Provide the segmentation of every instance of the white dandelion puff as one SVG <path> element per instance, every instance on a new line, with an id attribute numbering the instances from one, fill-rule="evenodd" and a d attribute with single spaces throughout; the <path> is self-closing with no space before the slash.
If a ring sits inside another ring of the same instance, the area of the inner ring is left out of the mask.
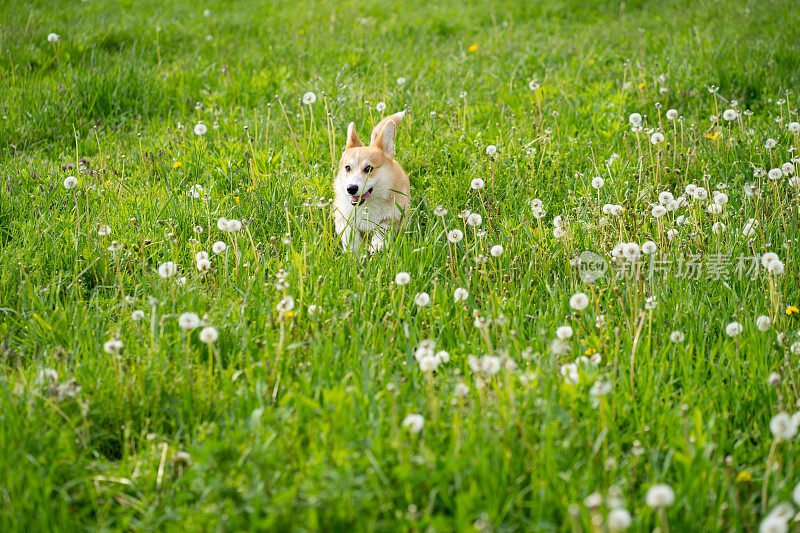
<path id="1" fill-rule="evenodd" d="M 181 328 L 187 331 L 192 330 L 200 326 L 201 322 L 199 317 L 196 313 L 192 312 L 187 312 L 180 315 L 178 319 L 178 323 Z"/>
<path id="2" fill-rule="evenodd" d="M 293 310 L 295 305 L 295 302 L 293 297 L 289 295 L 285 295 L 278 303 L 276 306 L 276 311 L 283 313 L 287 313 Z"/>
<path id="3" fill-rule="evenodd" d="M 219 335 L 218 331 L 215 327 L 211 326 L 207 326 L 200 331 L 199 336 L 200 341 L 206 344 L 213 344 L 218 339 Z"/>
<path id="4" fill-rule="evenodd" d="M 483 220 L 481 215 L 477 213 L 471 213 L 467 218 L 467 224 L 474 227 L 477 227 L 481 225 Z"/>
<path id="5" fill-rule="evenodd" d="M 302 100 L 303 104 L 307 105 L 311 105 L 316 102 L 317 97 L 315 93 L 310 91 L 308 92 L 307 92 L 303 95 Z"/>
<path id="6" fill-rule="evenodd" d="M 158 268 L 158 273 L 161 278 L 165 279 L 173 277 L 177 272 L 177 265 L 171 261 L 166 261 L 168 262 L 161 263 Z"/>
<path id="7" fill-rule="evenodd" d="M 742 333 L 743 329 L 742 324 L 736 321 L 734 321 L 726 325 L 725 332 L 729 337 L 735 337 Z"/>
<path id="8" fill-rule="evenodd" d="M 107 354 L 114 355 L 118 354 L 124 346 L 122 341 L 117 339 L 113 339 L 104 343 L 104 350 Z"/>
<path id="9" fill-rule="evenodd" d="M 732 109 L 726 109 L 723 113 L 723 119 L 726 121 L 732 121 L 737 119 L 739 115 L 738 114 L 736 110 Z"/>
<path id="10" fill-rule="evenodd" d="M 642 244 L 641 249 L 641 251 L 646 254 L 652 254 L 656 252 L 657 250 L 657 246 L 655 242 L 653 241 L 646 241 Z"/>
<path id="11" fill-rule="evenodd" d="M 450 230 L 447 234 L 447 238 L 449 242 L 454 244 L 460 242 L 463 238 L 463 231 L 456 229 Z"/>
<path id="12" fill-rule="evenodd" d="M 784 412 L 780 412 L 773 416 L 770 422 L 769 427 L 771 432 L 775 438 L 785 441 L 791 440 L 797 433 L 797 424 L 791 416 Z"/>
<path id="13" fill-rule="evenodd" d="M 684 341 L 685 337 L 683 332 L 679 330 L 675 330 L 670 333 L 669 337 L 671 342 L 676 344 L 681 343 Z"/>
<path id="14" fill-rule="evenodd" d="M 556 329 L 556 335 L 558 339 L 563 340 L 571 338 L 573 335 L 573 329 L 568 325 L 563 325 Z"/>
<path id="15" fill-rule="evenodd" d="M 769 316 L 761 315 L 756 320 L 756 325 L 757 329 L 761 332 L 765 332 L 772 328 L 772 321 Z"/>
<path id="16" fill-rule="evenodd" d="M 569 303 L 570 307 L 575 310 L 580 311 L 585 310 L 589 303 L 588 295 L 582 292 L 577 292 L 571 296 Z"/>
<path id="17" fill-rule="evenodd" d="M 424 426 L 425 421 L 423 416 L 420 414 L 410 414 L 406 416 L 402 422 L 402 427 L 408 431 L 413 434 L 417 434 L 421 432 Z"/>
<path id="18" fill-rule="evenodd" d="M 675 499 L 674 490 L 669 485 L 663 484 L 655 484 L 648 489 L 645 499 L 647 505 L 650 507 L 655 509 L 669 506 L 673 504 Z"/>

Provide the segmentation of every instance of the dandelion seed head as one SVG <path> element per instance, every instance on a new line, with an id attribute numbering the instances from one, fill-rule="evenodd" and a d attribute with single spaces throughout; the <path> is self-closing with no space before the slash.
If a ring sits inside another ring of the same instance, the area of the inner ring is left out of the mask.
<path id="1" fill-rule="evenodd" d="M 425 422 L 424 417 L 420 414 L 410 414 L 406 416 L 402 422 L 402 427 L 408 431 L 413 434 L 417 434 L 421 432 L 424 426 Z"/>
<path id="2" fill-rule="evenodd" d="M 791 416 L 784 412 L 780 412 L 773 416 L 770 422 L 769 427 L 771 432 L 775 438 L 785 441 L 791 440 L 797 433 L 797 424 Z"/>
<path id="3" fill-rule="evenodd" d="M 737 119 L 739 115 L 737 111 L 733 109 L 726 109 L 723 113 L 723 119 L 726 121 L 732 121 Z"/>
<path id="4" fill-rule="evenodd" d="M 742 333 L 743 329 L 743 325 L 735 320 L 727 325 L 725 329 L 726 335 L 733 338 L 737 336 Z"/>
<path id="5" fill-rule="evenodd" d="M 683 332 L 678 330 L 674 330 L 669 334 L 670 341 L 676 344 L 681 343 L 683 342 L 685 337 Z"/>
<path id="6" fill-rule="evenodd" d="M 161 263 L 158 268 L 158 273 L 161 278 L 165 279 L 173 277 L 177 272 L 177 265 L 171 261 L 166 261 L 168 262 Z"/>
<path id="7" fill-rule="evenodd" d="M 215 327 L 211 326 L 206 326 L 200 331 L 199 336 L 200 341 L 206 344 L 212 344 L 217 341 L 219 335 L 218 331 Z"/>
<path id="8" fill-rule="evenodd" d="M 578 311 L 582 311 L 588 307 L 589 303 L 589 296 L 582 292 L 577 292 L 571 296 L 569 303 L 571 308 Z"/>
<path id="9" fill-rule="evenodd" d="M 123 342 L 118 339 L 113 339 L 104 343 L 104 350 L 107 354 L 114 355 L 118 354 L 124 346 Z"/>
<path id="10" fill-rule="evenodd" d="M 179 316 L 178 321 L 179 326 L 184 330 L 189 331 L 194 329 L 200 326 L 201 322 L 200 318 L 196 313 L 192 312 L 185 312 Z"/>
<path id="11" fill-rule="evenodd" d="M 285 295 L 278 303 L 276 306 L 276 310 L 281 313 L 288 313 L 294 310 L 295 303 L 294 298 L 290 295 Z"/>
<path id="12" fill-rule="evenodd" d="M 310 92 L 307 92 L 303 95 L 302 100 L 303 104 L 307 105 L 311 105 L 315 103 L 317 98 L 316 94 L 314 92 L 308 91 Z"/>
<path id="13" fill-rule="evenodd" d="M 454 301 L 458 302 L 462 302 L 467 300 L 469 295 L 467 289 L 460 287 L 455 289 L 454 294 Z"/>
<path id="14" fill-rule="evenodd" d="M 655 509 L 669 506 L 673 504 L 675 499 L 675 495 L 673 490 L 669 485 L 663 484 L 655 484 L 648 489 L 645 500 L 648 506 Z"/>
<path id="15" fill-rule="evenodd" d="M 570 339 L 573 335 L 573 329 L 568 325 L 563 325 L 556 329 L 556 337 L 561 340 Z"/>
<path id="16" fill-rule="evenodd" d="M 467 218 L 467 224 L 474 227 L 477 227 L 481 225 L 483 220 L 481 215 L 477 213 L 471 213 Z"/>
<path id="17" fill-rule="evenodd" d="M 456 229 L 452 229 L 447 234 L 447 238 L 449 242 L 454 244 L 460 242 L 463 238 L 463 231 Z"/>

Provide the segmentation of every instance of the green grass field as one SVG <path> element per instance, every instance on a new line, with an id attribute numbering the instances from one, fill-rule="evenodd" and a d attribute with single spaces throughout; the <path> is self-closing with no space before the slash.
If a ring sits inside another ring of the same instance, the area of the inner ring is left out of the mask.
<path id="1" fill-rule="evenodd" d="M 800 506 L 798 329 L 800 208 L 798 88 L 800 84 L 799 4 L 788 0 L 717 1 L 357 2 L 70 2 L 4 2 L 0 17 L 0 531 L 96 530 L 449 531 L 796 531 L 795 512 Z M 332 180 L 351 120 L 363 140 L 382 115 L 408 109 L 397 137 L 397 159 L 410 176 L 413 200 L 407 227 L 381 254 L 344 253 L 331 218 Z"/>

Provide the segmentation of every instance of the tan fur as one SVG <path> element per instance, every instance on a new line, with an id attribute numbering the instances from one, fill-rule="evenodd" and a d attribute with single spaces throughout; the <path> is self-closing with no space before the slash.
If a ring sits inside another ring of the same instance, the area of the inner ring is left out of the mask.
<path id="1" fill-rule="evenodd" d="M 375 126 L 372 132 L 370 145 L 365 147 L 356 134 L 353 122 L 348 127 L 346 147 L 339 164 L 339 170 L 333 184 L 335 196 L 334 205 L 335 226 L 346 251 L 357 251 L 363 238 L 371 237 L 369 251 L 373 253 L 381 250 L 391 229 L 400 227 L 400 223 L 410 207 L 410 186 L 408 177 L 394 158 L 396 133 L 404 114 L 400 112 L 385 118 Z M 348 186 L 357 191 L 355 195 L 347 191 Z"/>

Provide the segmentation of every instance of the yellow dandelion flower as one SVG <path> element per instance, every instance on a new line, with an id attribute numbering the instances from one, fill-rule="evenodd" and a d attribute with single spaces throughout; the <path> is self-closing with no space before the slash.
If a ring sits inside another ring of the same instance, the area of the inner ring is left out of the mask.
<path id="1" fill-rule="evenodd" d="M 712 133 L 709 133 L 705 134 L 705 138 L 712 140 L 716 140 L 720 138 L 722 133 L 716 132 Z"/>
<path id="2" fill-rule="evenodd" d="M 590 356 L 598 352 L 597 351 L 597 350 L 593 348 L 587 348 L 584 353 L 586 356 Z"/>
<path id="3" fill-rule="evenodd" d="M 294 315 L 295 314 L 294 311 L 290 310 L 288 311 L 287 311 L 283 314 L 288 318 L 292 318 Z"/>
<path id="4" fill-rule="evenodd" d="M 234 197 L 234 199 L 237 205 L 240 203 L 240 198 L 238 195 Z"/>
<path id="5" fill-rule="evenodd" d="M 468 49 L 469 52 L 476 52 L 478 49 L 478 44 L 476 43 L 474 44 L 472 44 Z"/>
<path id="6" fill-rule="evenodd" d="M 172 166 L 173 166 L 174 169 L 180 168 L 182 165 L 183 164 L 179 161 L 175 161 Z"/>
<path id="7" fill-rule="evenodd" d="M 786 308 L 785 312 L 787 316 L 790 316 L 794 314 L 800 313 L 800 308 L 799 310 L 797 306 L 790 306 Z"/>
<path id="8" fill-rule="evenodd" d="M 588 62 L 589 65 L 593 65 L 595 62 L 595 60 L 593 59 L 589 59 Z"/>
<path id="9" fill-rule="evenodd" d="M 741 471 L 737 474 L 736 478 L 736 482 L 739 483 L 744 483 L 749 482 L 751 481 L 753 476 L 750 472 L 745 471 Z"/>
<path id="10" fill-rule="evenodd" d="M 643 82 L 641 83 L 639 83 L 637 87 L 640 89 L 644 88 L 647 85 Z"/>

